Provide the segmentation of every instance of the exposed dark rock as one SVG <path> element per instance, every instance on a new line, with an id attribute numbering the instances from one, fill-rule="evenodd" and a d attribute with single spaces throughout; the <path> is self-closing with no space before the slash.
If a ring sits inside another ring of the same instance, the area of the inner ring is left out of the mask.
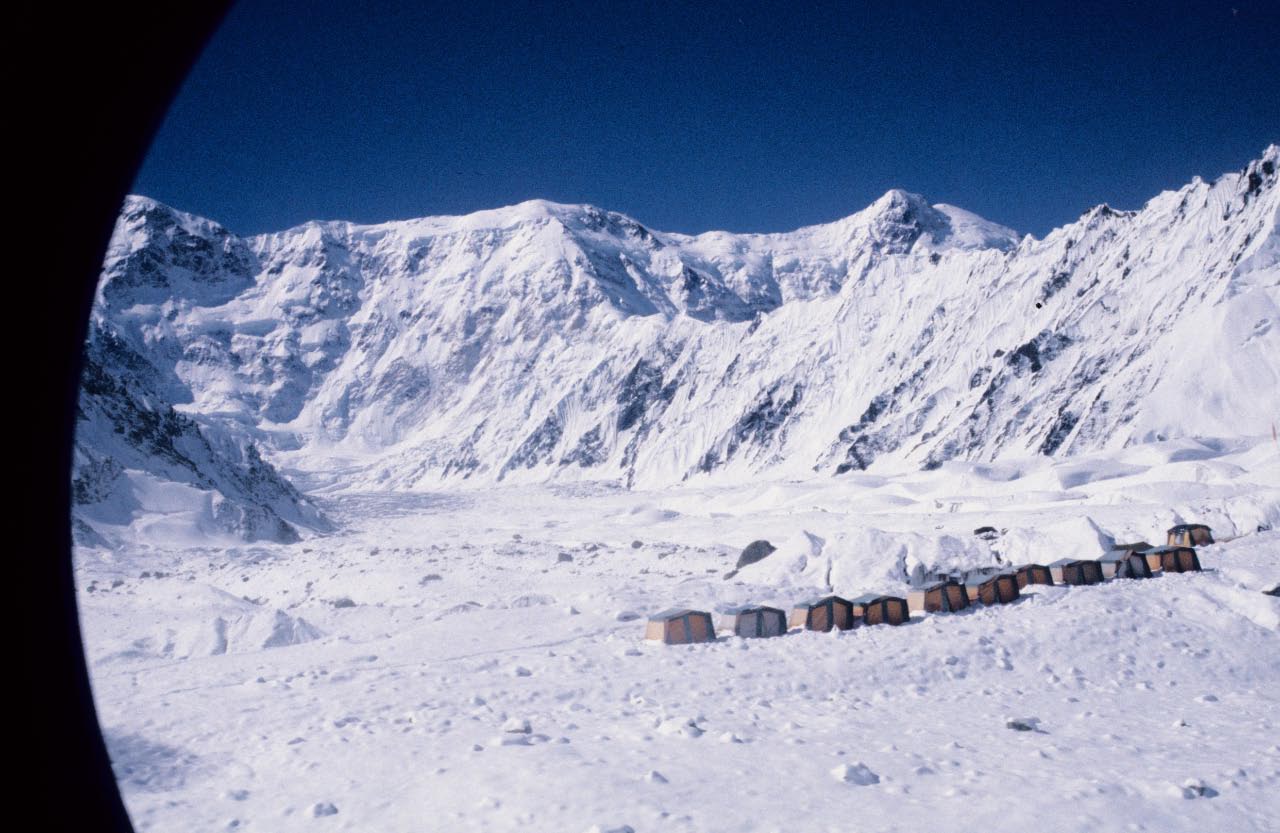
<path id="1" fill-rule="evenodd" d="M 731 459 L 737 450 L 744 445 L 762 446 L 776 435 L 801 400 L 804 389 L 803 385 L 797 384 L 793 386 L 790 395 L 784 399 L 779 398 L 782 385 L 774 386 L 761 397 L 754 406 L 741 417 L 730 431 L 723 445 L 723 453 L 714 448 L 705 453 L 699 464 L 699 470 L 710 471 L 723 462 Z"/>
<path id="2" fill-rule="evenodd" d="M 578 442 L 573 449 L 562 457 L 560 464 L 565 465 L 573 464 L 585 468 L 601 465 L 607 458 L 607 449 L 604 443 L 602 426 L 596 425 L 580 437 Z"/>
<path id="3" fill-rule="evenodd" d="M 1055 453 L 1070 434 L 1078 420 L 1078 416 L 1070 411 L 1064 409 L 1060 411 L 1058 416 L 1039 448 L 1040 453 L 1049 457 Z"/>
<path id="4" fill-rule="evenodd" d="M 777 550 L 769 541 L 761 539 L 750 543 L 742 552 L 739 557 L 735 566 L 738 569 L 751 564 L 759 562 Z"/>
<path id="5" fill-rule="evenodd" d="M 157 388 L 163 384 L 153 366 L 114 332 L 95 324 L 86 347 L 79 408 L 76 461 L 73 473 L 73 493 L 80 507 L 94 506 L 119 489 L 126 469 L 144 469 L 157 476 L 219 493 L 223 499 L 214 502 L 213 518 L 220 527 L 247 540 L 273 540 L 285 544 L 300 540 L 294 523 L 325 531 L 331 528 L 327 520 L 262 457 L 253 443 L 235 439 L 176 410 Z"/>
<path id="6" fill-rule="evenodd" d="M 656 403 L 669 403 L 674 396 L 675 391 L 674 387 L 663 388 L 663 371 L 641 358 L 624 379 L 616 400 L 620 407 L 617 419 L 617 428 L 619 432 L 628 430 L 638 423 L 645 415 L 649 408 Z"/>
<path id="7" fill-rule="evenodd" d="M 563 432 L 563 424 L 558 413 L 553 410 L 533 433 L 529 435 L 504 466 L 504 472 L 519 468 L 532 468 L 542 462 L 546 461 L 559 442 Z"/>
<path id="8" fill-rule="evenodd" d="M 1043 364 L 1054 359 L 1072 342 L 1070 338 L 1064 335 L 1043 330 L 1033 339 L 1018 347 L 1006 357 L 1006 363 L 1013 371 L 1015 375 L 1022 375 L 1027 372 L 1037 373 L 1043 368 Z"/>

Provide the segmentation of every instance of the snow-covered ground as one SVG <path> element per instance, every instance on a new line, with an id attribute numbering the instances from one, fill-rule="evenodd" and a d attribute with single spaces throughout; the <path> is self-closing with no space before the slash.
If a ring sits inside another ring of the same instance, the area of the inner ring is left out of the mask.
<path id="1" fill-rule="evenodd" d="M 1280 814 L 1280 600 L 1259 591 L 1280 580 L 1280 452 L 1269 436 L 1256 441 L 1155 443 L 1104 454 L 1003 463 L 947 463 L 935 471 L 636 491 L 586 483 L 497 487 L 436 493 L 333 493 L 316 499 L 338 530 L 290 544 L 173 545 L 143 533 L 164 524 L 134 524 L 132 545 L 77 550 L 84 629 L 100 715 L 130 812 L 140 830 L 386 831 L 581 830 L 691 831 L 873 830 L 1274 831 Z M 1164 529 L 1177 521 L 1208 522 L 1222 542 L 1199 551 L 1206 572 L 1077 588 L 1038 588 L 1013 605 L 914 618 L 910 625 L 676 647 L 642 642 L 644 615 L 675 604 L 704 608 L 752 600 L 786 607 L 812 590 L 899 592 L 929 569 L 1099 554 L 1111 539 L 1162 542 Z M 780 550 L 726 580 L 743 545 L 768 538 Z M 988 524 L 1001 532 L 991 545 L 972 534 Z"/>

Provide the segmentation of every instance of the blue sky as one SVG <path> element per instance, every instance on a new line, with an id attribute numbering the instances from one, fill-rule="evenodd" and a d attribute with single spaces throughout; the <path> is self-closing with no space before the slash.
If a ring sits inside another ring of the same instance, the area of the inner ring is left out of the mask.
<path id="1" fill-rule="evenodd" d="M 285 3 L 245 0 L 233 9 L 175 100 L 133 190 L 220 221 L 242 234 L 282 229 L 310 219 L 384 220 L 466 212 L 538 198 L 603 205 L 666 231 L 781 231 L 847 216 L 897 186 L 1039 235 L 1101 202 L 1134 209 L 1160 190 L 1241 167 L 1280 137 L 1280 3 L 1275 0 L 1038 3 L 578 3 Z"/>

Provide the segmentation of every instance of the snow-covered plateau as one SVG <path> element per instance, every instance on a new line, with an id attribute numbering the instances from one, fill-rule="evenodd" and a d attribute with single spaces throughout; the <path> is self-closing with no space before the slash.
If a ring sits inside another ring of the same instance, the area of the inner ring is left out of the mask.
<path id="1" fill-rule="evenodd" d="M 1019 830 L 1275 831 L 1280 808 L 1280 598 L 1263 593 L 1280 582 L 1280 246 L 1279 147 L 1239 171 L 1159 195 L 1137 212 L 1098 207 L 1040 240 L 897 190 L 848 219 L 783 234 L 668 234 L 596 207 L 531 202 L 493 211 L 367 226 L 327 221 L 250 239 L 139 196 L 126 200 L 106 261 L 87 346 L 74 476 L 78 598 L 97 706 L 126 803 L 139 830 L 562 831 Z M 642 640 L 646 615 L 673 606 L 711 610 L 749 602 L 785 607 L 816 592 L 900 594 L 936 572 L 1097 556 L 1117 541 L 1163 543 L 1166 528 L 1185 521 L 1209 524 L 1218 543 L 1198 549 L 1205 571 L 1081 587 L 1030 587 L 1015 604 L 912 617 L 910 624 L 673 647 Z M 777 550 L 735 572 L 742 547 L 762 538 Z"/>

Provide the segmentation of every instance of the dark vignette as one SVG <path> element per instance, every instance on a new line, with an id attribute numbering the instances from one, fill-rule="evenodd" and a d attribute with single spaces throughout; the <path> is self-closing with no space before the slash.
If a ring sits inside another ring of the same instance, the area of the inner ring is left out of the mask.
<path id="1" fill-rule="evenodd" d="M 21 531 L 17 551 L 10 554 L 20 573 L 6 582 L 10 597 L 31 606 L 17 614 L 23 663 L 14 673 L 30 707 L 10 713 L 18 724 L 20 741 L 9 749 L 9 763 L 21 773 L 14 806 L 31 812 L 36 829 L 88 831 L 131 830 L 96 719 L 82 646 L 71 566 L 70 509 L 71 447 L 83 341 L 97 277 L 117 211 L 170 102 L 230 3 L 223 0 L 202 0 L 182 4 L 138 3 L 79 7 L 56 4 L 19 3 L 10 30 L 8 86 L 18 99 L 6 132 L 19 144 L 6 161 L 20 185 L 7 201 L 13 216 L 10 243 L 20 258 L 7 276 L 18 300 L 9 302 L 8 367 L 19 375 L 10 385 L 8 445 L 19 447 L 23 470 L 9 481 L 22 492 L 13 520 Z"/>

